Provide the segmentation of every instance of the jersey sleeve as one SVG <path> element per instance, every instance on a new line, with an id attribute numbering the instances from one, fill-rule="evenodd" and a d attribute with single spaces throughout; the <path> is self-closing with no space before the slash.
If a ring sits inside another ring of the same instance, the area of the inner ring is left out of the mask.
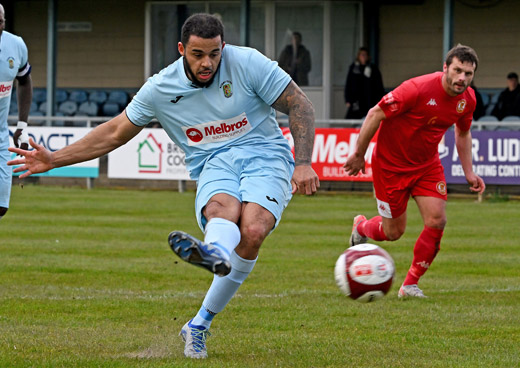
<path id="1" fill-rule="evenodd" d="M 18 37 L 19 44 L 20 58 L 20 62 L 18 72 L 16 76 L 16 78 L 21 78 L 25 77 L 30 74 L 31 68 L 31 67 L 28 62 L 28 51 L 27 47 L 25 43 L 21 37 Z"/>
<path id="2" fill-rule="evenodd" d="M 250 54 L 249 62 L 246 66 L 249 74 L 251 83 L 254 90 L 260 98 L 262 98 L 268 105 L 272 105 L 282 93 L 290 82 L 291 78 L 284 70 L 279 67 L 277 62 L 270 60 L 259 52 L 256 50 Z"/>
<path id="3" fill-rule="evenodd" d="M 386 118 L 396 116 L 404 113 L 411 109 L 415 105 L 418 95 L 418 88 L 412 81 L 408 80 L 403 83 L 392 91 L 388 93 L 382 98 L 378 104 L 380 108 L 384 111 Z"/>
<path id="4" fill-rule="evenodd" d="M 155 109 L 153 97 L 153 83 L 150 78 L 140 89 L 134 97 L 130 102 L 126 108 L 126 114 L 129 120 L 134 124 L 138 126 L 144 126 L 148 124 L 151 120 L 155 118 Z"/>

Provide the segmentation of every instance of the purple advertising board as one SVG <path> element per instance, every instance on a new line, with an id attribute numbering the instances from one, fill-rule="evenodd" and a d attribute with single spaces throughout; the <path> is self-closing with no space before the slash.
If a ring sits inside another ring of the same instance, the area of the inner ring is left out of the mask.
<path id="1" fill-rule="evenodd" d="M 486 184 L 509 185 L 520 185 L 520 131 L 472 131 L 472 143 L 473 165 L 475 173 L 481 177 Z M 445 135 L 444 140 L 439 146 L 439 153 L 445 172 L 446 182 L 449 184 L 465 184 L 466 182 L 463 170 L 457 153 L 453 131 L 448 131 Z"/>

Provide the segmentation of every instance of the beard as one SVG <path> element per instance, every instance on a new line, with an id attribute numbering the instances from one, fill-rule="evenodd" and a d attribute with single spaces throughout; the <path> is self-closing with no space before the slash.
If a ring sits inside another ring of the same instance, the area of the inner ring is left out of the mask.
<path id="1" fill-rule="evenodd" d="M 183 63 L 185 71 L 188 77 L 191 81 L 193 85 L 199 88 L 206 88 L 210 86 L 213 82 L 218 71 L 220 67 L 220 61 L 211 79 L 205 82 L 201 82 L 197 79 L 195 74 L 192 70 L 187 61 L 186 57 L 183 57 Z"/>
<path id="2" fill-rule="evenodd" d="M 461 87 L 461 86 L 454 83 L 452 78 L 451 78 L 448 76 L 446 76 L 446 81 L 449 87 L 450 85 L 453 92 L 454 93 L 458 95 L 463 93 L 467 89 L 468 85 L 465 84 L 463 87 L 462 91 L 459 92 L 459 91 L 454 88 Z"/>

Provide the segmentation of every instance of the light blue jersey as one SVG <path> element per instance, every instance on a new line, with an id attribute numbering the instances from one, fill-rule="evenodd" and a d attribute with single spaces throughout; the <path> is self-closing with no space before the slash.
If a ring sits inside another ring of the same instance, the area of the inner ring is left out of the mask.
<path id="1" fill-rule="evenodd" d="M 16 77 L 22 77 L 30 73 L 30 66 L 28 62 L 28 53 L 27 48 L 22 38 L 5 31 L 3 31 L 0 37 L 0 207 L 8 208 L 11 188 L 12 172 L 12 168 L 7 166 L 6 162 L 10 159 L 10 153 L 7 149 L 9 146 L 9 133 L 7 121 L 12 93 L 13 87 L 13 82 Z"/>
<path id="2" fill-rule="evenodd" d="M 275 117 L 275 111 L 271 106 L 291 81 L 290 76 L 278 67 L 277 63 L 270 60 L 254 49 L 229 45 L 225 45 L 222 51 L 222 59 L 214 80 L 209 87 L 201 88 L 193 85 L 185 73 L 182 57 L 148 80 L 126 108 L 126 113 L 131 122 L 139 126 L 147 125 L 153 118 L 157 119 L 173 141 L 185 151 L 188 170 L 192 179 L 197 180 L 206 161 L 217 152 L 236 146 L 248 146 L 257 153 L 263 151 L 281 156 L 290 162 L 294 162 L 287 140 L 283 136 Z"/>

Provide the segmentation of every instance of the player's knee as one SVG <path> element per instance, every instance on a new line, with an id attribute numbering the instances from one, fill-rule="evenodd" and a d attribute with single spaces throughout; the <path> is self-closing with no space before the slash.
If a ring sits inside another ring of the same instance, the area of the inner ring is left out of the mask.
<path id="1" fill-rule="evenodd" d="M 268 233 L 264 227 L 262 223 L 251 223 L 242 227 L 241 230 L 242 242 L 248 245 L 250 248 L 258 250 L 263 242 Z"/>
<path id="2" fill-rule="evenodd" d="M 404 229 L 402 232 L 400 229 L 394 228 L 393 229 L 385 230 L 385 234 L 387 238 L 387 240 L 391 241 L 395 241 L 401 238 L 401 237 L 404 233 Z"/>
<path id="3" fill-rule="evenodd" d="M 444 229 L 447 223 L 447 219 L 446 216 L 436 216 L 438 217 L 433 217 L 425 221 L 425 225 L 431 228 L 440 229 Z"/>
<path id="4" fill-rule="evenodd" d="M 0 207 L 0 218 L 6 214 L 8 210 L 8 208 L 2 207 Z"/>
<path id="5" fill-rule="evenodd" d="M 400 225 L 384 227 L 384 232 L 387 239 L 387 240 L 391 241 L 395 241 L 401 238 L 401 237 L 404 233 L 406 228 L 406 224 Z"/>

